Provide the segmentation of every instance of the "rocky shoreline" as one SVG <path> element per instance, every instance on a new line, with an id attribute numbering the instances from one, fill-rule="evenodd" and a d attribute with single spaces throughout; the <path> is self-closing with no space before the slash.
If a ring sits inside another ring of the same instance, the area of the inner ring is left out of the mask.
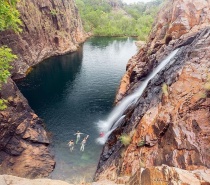
<path id="1" fill-rule="evenodd" d="M 68 1 L 66 0 L 60 1 L 40 0 L 36 1 L 27 0 L 19 2 L 18 9 L 21 15 L 22 25 L 22 31 L 19 35 L 11 31 L 5 31 L 0 33 L 0 45 L 6 45 L 12 49 L 13 53 L 17 55 L 18 59 L 13 63 L 12 78 L 9 78 L 7 84 L 4 84 L 0 93 L 0 98 L 8 100 L 7 110 L 0 111 L 0 129 L 1 133 L 0 140 L 0 174 L 10 174 L 29 178 L 46 177 L 51 173 L 55 165 L 54 157 L 50 152 L 48 146 L 50 143 L 46 132 L 44 128 L 44 123 L 34 112 L 30 107 L 27 100 L 26 100 L 18 89 L 13 80 L 25 77 L 31 67 L 51 56 L 60 55 L 68 52 L 72 52 L 78 49 L 80 43 L 84 42 L 88 36 L 83 30 L 81 21 L 76 7 L 73 1 Z"/>

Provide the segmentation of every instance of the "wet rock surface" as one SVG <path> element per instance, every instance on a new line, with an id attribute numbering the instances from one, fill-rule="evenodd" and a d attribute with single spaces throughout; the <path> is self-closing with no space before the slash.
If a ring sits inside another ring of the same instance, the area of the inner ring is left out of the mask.
<path id="1" fill-rule="evenodd" d="M 135 177 L 137 172 L 139 172 L 138 177 L 140 179 L 144 173 L 139 170 L 143 168 L 153 169 L 147 173 L 142 184 L 158 184 L 158 182 L 154 183 L 148 180 L 156 166 L 166 165 L 186 170 L 186 175 L 196 170 L 209 170 L 210 166 L 209 144 L 210 138 L 209 132 L 210 130 L 210 95 L 209 97 L 210 85 L 210 56 L 209 52 L 210 36 L 210 28 L 208 28 L 210 1 L 203 1 L 175 0 L 160 12 L 149 41 L 145 47 L 141 48 L 137 54 L 128 61 L 126 74 L 122 79 L 121 84 L 116 99 L 116 103 L 120 101 L 123 97 L 133 92 L 141 83 L 152 70 L 156 66 L 172 51 L 177 48 L 181 48 L 172 61 L 157 75 L 152 79 L 142 95 L 138 100 L 135 106 L 126 111 L 126 119 L 125 123 L 111 134 L 103 150 L 96 173 L 95 180 L 108 179 L 117 182 L 119 177 L 130 176 L 130 181 Z M 118 140 L 119 136 L 125 132 L 131 139 L 129 146 L 125 146 Z M 195 184 L 209 183 L 207 180 L 201 181 L 196 176 Z M 179 183 L 185 184 L 186 179 Z M 164 83 L 167 88 L 162 89 Z M 165 37 L 170 34 L 170 38 Z M 178 182 L 177 178 L 173 181 Z M 167 28 L 162 25 L 168 25 Z M 168 177 L 163 175 L 164 179 Z"/>

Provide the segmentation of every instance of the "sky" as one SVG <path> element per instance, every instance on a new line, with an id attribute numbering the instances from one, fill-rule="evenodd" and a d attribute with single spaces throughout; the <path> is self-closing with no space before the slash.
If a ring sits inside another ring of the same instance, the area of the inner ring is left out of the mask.
<path id="1" fill-rule="evenodd" d="M 121 0 L 124 2 L 130 4 L 128 3 L 141 2 L 148 2 L 152 0 Z"/>

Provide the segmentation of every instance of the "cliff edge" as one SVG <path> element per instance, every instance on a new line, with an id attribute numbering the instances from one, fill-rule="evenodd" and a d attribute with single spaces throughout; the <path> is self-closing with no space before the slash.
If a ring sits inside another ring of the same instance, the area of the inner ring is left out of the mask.
<path id="1" fill-rule="evenodd" d="M 166 3 L 160 12 L 155 23 L 147 44 L 141 48 L 138 53 L 129 60 L 126 73 L 122 79 L 121 84 L 116 99 L 116 103 L 120 104 L 124 97 L 128 96 L 141 86 L 146 77 L 152 72 L 154 68 L 174 50 L 179 47 L 178 52 L 168 65 L 151 80 L 141 96 L 135 103 L 130 105 L 123 114 L 125 115 L 120 126 L 115 129 L 109 137 L 103 149 L 97 170 L 95 180 L 109 179 L 119 183 L 150 185 L 155 184 L 210 184 L 209 174 L 210 164 L 209 145 L 210 137 L 209 133 L 210 129 L 210 69 L 209 56 L 210 32 L 209 24 L 210 20 L 210 0 L 174 0 Z M 129 144 L 125 146 L 119 137 L 126 135 L 129 139 Z"/>
<path id="2" fill-rule="evenodd" d="M 17 55 L 18 59 L 13 63 L 12 79 L 18 79 L 26 76 L 28 69 L 32 66 L 51 56 L 63 54 L 69 52 L 76 51 L 80 43 L 84 42 L 87 36 L 83 29 L 81 21 L 79 16 L 78 11 L 73 0 L 52 1 L 48 0 L 40 0 L 36 1 L 32 0 L 23 0 L 25 1 L 20 1 L 17 7 L 21 15 L 21 19 L 23 24 L 22 28 L 23 30 L 21 34 L 16 34 L 12 31 L 6 31 L 0 33 L 0 45 L 6 45 L 12 49 L 13 53 Z"/>
<path id="3" fill-rule="evenodd" d="M 11 174 L 23 177 L 35 178 L 48 176 L 50 172 L 54 169 L 55 163 L 53 157 L 48 148 L 49 140 L 46 132 L 44 129 L 44 123 L 34 112 L 29 106 L 27 101 L 20 92 L 12 79 L 17 79 L 25 77 L 30 68 L 48 57 L 74 51 L 78 48 L 80 43 L 84 42 L 87 36 L 83 30 L 80 18 L 76 7 L 73 0 L 64 0 L 60 1 L 48 0 L 25 0 L 19 2 L 18 9 L 20 12 L 23 25 L 22 27 L 23 31 L 19 34 L 15 34 L 13 31 L 5 31 L 0 33 L 0 45 L 6 45 L 12 49 L 14 54 L 18 55 L 18 59 L 13 63 L 12 76 L 2 88 L 0 94 L 0 98 L 6 99 L 8 102 L 6 110 L 0 112 L 0 174 Z"/>

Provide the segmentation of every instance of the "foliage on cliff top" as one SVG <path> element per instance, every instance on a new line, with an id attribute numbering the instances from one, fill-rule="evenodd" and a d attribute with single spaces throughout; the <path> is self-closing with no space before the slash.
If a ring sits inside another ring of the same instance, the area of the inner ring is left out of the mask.
<path id="1" fill-rule="evenodd" d="M 11 29 L 15 31 L 15 32 L 19 32 L 21 31 L 20 27 L 21 23 L 21 21 L 19 18 L 19 13 L 17 9 L 16 10 L 17 0 L 0 0 L 0 31 L 3 31 L 7 29 Z M 13 55 L 11 49 L 5 46 L 1 46 L 3 47 L 0 47 L 0 90 L 3 83 L 5 83 L 10 75 L 9 69 L 11 69 L 10 63 L 16 58 L 17 58 L 16 55 Z M 6 108 L 6 104 L 5 106 L 6 101 L 1 99 L 0 100 L 0 110 L 2 110 Z"/>
<path id="2" fill-rule="evenodd" d="M 19 18 L 20 15 L 17 9 L 16 8 L 17 0 L 0 0 L 0 31 L 2 31 L 8 29 L 12 29 L 17 32 L 21 31 L 20 27 L 21 23 L 21 20 Z"/>
<path id="3" fill-rule="evenodd" d="M 148 3 L 138 3 L 127 5 L 128 4 L 123 4 L 121 0 L 75 0 L 80 13 L 84 27 L 86 32 L 92 32 L 96 36 L 138 36 L 140 40 L 146 40 L 147 37 L 151 29 L 155 16 L 159 10 L 161 3 L 165 0 L 154 0 Z"/>

